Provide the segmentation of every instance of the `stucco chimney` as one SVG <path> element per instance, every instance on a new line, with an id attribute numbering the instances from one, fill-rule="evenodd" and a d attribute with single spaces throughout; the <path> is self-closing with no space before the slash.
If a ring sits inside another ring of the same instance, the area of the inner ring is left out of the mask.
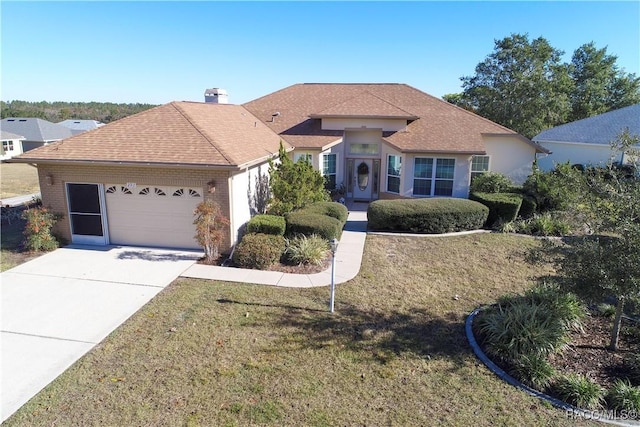
<path id="1" fill-rule="evenodd" d="M 208 103 L 224 104 L 228 104 L 228 95 L 226 89 L 216 88 L 209 88 L 211 89 L 206 89 L 205 94 L 205 102 Z"/>

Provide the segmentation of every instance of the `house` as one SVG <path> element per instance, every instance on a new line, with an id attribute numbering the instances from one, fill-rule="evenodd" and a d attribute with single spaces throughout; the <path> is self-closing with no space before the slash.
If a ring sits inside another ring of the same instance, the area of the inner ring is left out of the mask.
<path id="1" fill-rule="evenodd" d="M 94 120 L 77 120 L 69 119 L 56 123 L 59 125 L 69 128 L 74 136 L 75 135 L 90 130 L 96 129 L 104 125 L 104 123 Z"/>
<path id="2" fill-rule="evenodd" d="M 557 164 L 567 162 L 574 164 L 602 166 L 611 160 L 625 164 L 628 160 L 623 153 L 617 153 L 613 159 L 610 143 L 615 140 L 627 128 L 631 135 L 640 135 L 640 103 L 630 106 L 544 130 L 533 138 L 535 142 L 549 150 L 551 154 L 538 160 L 538 164 L 541 169 L 546 171 L 553 170 Z"/>
<path id="3" fill-rule="evenodd" d="M 0 154 L 0 160 L 6 160 L 23 153 L 22 142 L 25 138 L 23 136 L 2 130 L 0 130 L 0 136 L 2 144 Z"/>
<path id="4" fill-rule="evenodd" d="M 204 198 L 216 201 L 230 220 L 229 233 L 221 250 L 230 249 L 253 212 L 254 191 L 259 179 L 268 174 L 268 162 L 276 156 L 281 142 L 294 160 L 307 159 L 326 177 L 330 186 L 343 186 L 347 197 L 366 201 L 382 198 L 449 196 L 467 197 L 471 176 L 491 170 L 505 173 L 520 183 L 530 174 L 536 154 L 545 150 L 517 133 L 404 84 L 297 84 L 242 105 L 227 104 L 227 92 L 208 89 L 205 95 L 208 102 L 171 102 L 21 155 L 13 161 L 37 163 L 44 205 L 67 216 L 58 226 L 58 232 L 74 243 L 140 245 L 185 248 L 196 248 L 193 210 Z"/>
<path id="5" fill-rule="evenodd" d="M 72 136 L 71 130 L 63 126 L 38 118 L 4 118 L 0 123 L 0 129 L 16 134 L 24 136 L 22 144 L 23 148 L 23 153 L 33 149 Z"/>

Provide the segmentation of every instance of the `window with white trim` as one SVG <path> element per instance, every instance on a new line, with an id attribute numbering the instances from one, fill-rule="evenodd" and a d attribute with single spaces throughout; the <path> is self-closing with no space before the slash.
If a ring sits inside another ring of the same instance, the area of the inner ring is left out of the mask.
<path id="1" fill-rule="evenodd" d="M 300 161 L 306 161 L 312 164 L 312 157 L 313 157 L 311 153 L 294 153 L 294 163 L 296 163 Z"/>
<path id="2" fill-rule="evenodd" d="M 452 196 L 455 171 L 455 159 L 437 158 L 428 158 L 416 157 L 414 160 L 414 169 L 413 196 Z"/>
<path id="3" fill-rule="evenodd" d="M 337 165 L 337 154 L 330 153 L 323 155 L 323 175 L 325 178 L 325 187 L 329 190 L 334 190 L 336 187 Z"/>
<path id="4" fill-rule="evenodd" d="M 477 176 L 489 171 L 489 164 L 490 156 L 473 156 L 471 164 L 471 182 Z"/>
<path id="5" fill-rule="evenodd" d="M 14 145 L 12 140 L 5 140 L 3 141 L 2 142 L 2 147 L 4 150 L 5 151 L 13 151 L 14 149 Z"/>
<path id="6" fill-rule="evenodd" d="M 402 162 L 401 156 L 393 155 L 388 155 L 387 180 L 387 191 L 393 193 L 400 193 L 401 162 Z"/>

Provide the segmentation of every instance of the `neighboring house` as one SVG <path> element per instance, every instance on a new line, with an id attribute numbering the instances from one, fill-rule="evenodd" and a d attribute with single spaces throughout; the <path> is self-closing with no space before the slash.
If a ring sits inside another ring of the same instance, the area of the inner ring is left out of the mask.
<path id="1" fill-rule="evenodd" d="M 70 129 L 60 125 L 38 118 L 6 118 L 1 120 L 0 125 L 1 130 L 24 136 L 24 139 L 22 144 L 24 153 L 35 148 L 70 137 L 72 134 Z"/>
<path id="2" fill-rule="evenodd" d="M 61 125 L 70 129 L 73 135 L 75 135 L 104 126 L 104 123 L 94 120 L 76 120 L 70 119 L 56 123 L 59 125 Z"/>
<path id="3" fill-rule="evenodd" d="M 253 201 L 257 179 L 268 174 L 268 161 L 276 157 L 281 141 L 294 160 L 307 159 L 326 177 L 331 186 L 344 186 L 346 197 L 361 200 L 384 198 L 444 196 L 467 197 L 471 176 L 491 170 L 504 173 L 521 183 L 530 173 L 536 154 L 546 150 L 510 130 L 404 84 L 298 84 L 242 105 L 226 105 L 227 93 L 209 89 L 207 99 L 215 102 L 172 102 L 108 124 L 100 128 L 24 154 L 13 160 L 38 164 L 43 204 L 66 215 L 57 230 L 74 243 L 144 245 L 195 249 L 193 210 L 204 198 L 216 201 L 230 220 L 229 233 L 221 251 L 229 250 L 254 212 Z"/>
<path id="4" fill-rule="evenodd" d="M 0 160 L 6 160 L 23 153 L 22 142 L 25 138 L 23 136 L 2 130 L 0 130 L 1 143 Z"/>
<path id="5" fill-rule="evenodd" d="M 610 143 L 615 140 L 627 128 L 631 135 L 640 135 L 640 103 L 630 106 L 548 129 L 535 136 L 533 140 L 550 151 L 551 154 L 538 160 L 538 164 L 541 169 L 546 171 L 553 170 L 557 164 L 564 163 L 598 166 L 602 166 L 611 160 L 625 164 L 628 160 L 623 153 L 612 153 Z"/>

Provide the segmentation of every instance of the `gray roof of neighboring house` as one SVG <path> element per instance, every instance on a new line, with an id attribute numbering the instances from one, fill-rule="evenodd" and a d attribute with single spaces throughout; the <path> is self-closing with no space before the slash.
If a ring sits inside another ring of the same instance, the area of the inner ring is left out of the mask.
<path id="1" fill-rule="evenodd" d="M 53 123 L 43 119 L 35 118 L 6 118 L 1 120 L 0 125 L 0 129 L 24 136 L 27 141 L 36 141 L 41 142 L 61 140 L 72 136 L 70 129 L 61 125 Z"/>
<path id="2" fill-rule="evenodd" d="M 600 144 L 608 145 L 611 141 L 615 140 L 626 127 L 632 135 L 640 135 L 640 103 L 630 106 L 562 125 L 552 128 L 543 131 L 534 137 L 532 141 L 539 142 L 574 142 Z"/>
<path id="3" fill-rule="evenodd" d="M 2 130 L 0 130 L 0 136 L 1 140 L 15 140 L 26 139 L 21 135 L 20 135 Z"/>
<path id="4" fill-rule="evenodd" d="M 92 130 L 105 125 L 104 124 L 95 120 L 79 120 L 69 119 L 56 123 L 66 127 L 70 129 L 74 135 L 90 130 Z"/>

